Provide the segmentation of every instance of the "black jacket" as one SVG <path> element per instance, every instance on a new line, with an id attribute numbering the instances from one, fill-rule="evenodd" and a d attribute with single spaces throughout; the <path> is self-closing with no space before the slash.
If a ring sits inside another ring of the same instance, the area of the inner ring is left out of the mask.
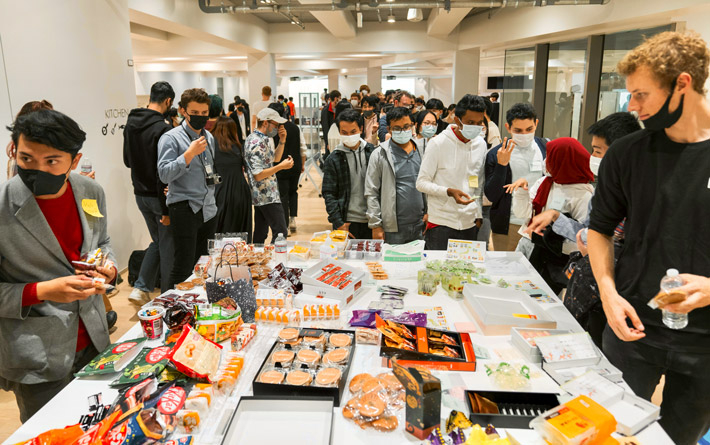
<path id="1" fill-rule="evenodd" d="M 329 111 L 329 103 L 326 103 L 321 111 L 321 125 L 326 148 L 335 149 L 335 147 L 328 147 L 328 132 L 330 128 L 334 121 L 334 117 L 333 113 Z"/>
<path id="2" fill-rule="evenodd" d="M 289 155 L 293 158 L 294 164 L 291 169 L 278 171 L 276 175 L 278 180 L 301 176 L 302 161 L 300 145 L 300 130 L 298 126 L 292 122 L 288 121 L 284 125 L 287 132 L 286 144 L 284 148 L 284 152 L 282 156 L 282 160 L 286 159 Z M 274 137 L 274 144 L 279 145 L 279 137 L 278 135 Z"/>
<path id="3" fill-rule="evenodd" d="M 328 219 L 336 228 L 342 226 L 346 221 L 350 196 L 350 171 L 347 159 L 346 152 L 335 150 L 330 153 L 324 162 L 323 167 L 322 194 L 325 202 Z M 364 149 L 365 153 L 366 165 L 369 165 L 370 157 L 375 148 L 372 144 L 367 143 Z"/>
<path id="4" fill-rule="evenodd" d="M 484 191 L 485 195 L 492 203 L 490 214 L 491 226 L 492 233 L 507 235 L 509 226 L 512 200 L 512 195 L 505 192 L 504 186 L 512 183 L 512 172 L 510 165 L 504 166 L 497 163 L 497 152 L 503 144 L 499 145 L 489 150 L 486 156 L 485 169 L 485 184 Z M 546 140 L 535 136 L 535 142 L 542 153 L 543 161 L 546 157 Z"/>
<path id="5" fill-rule="evenodd" d="M 237 129 L 237 137 L 242 147 L 244 146 L 244 142 L 247 135 L 242 134 L 242 129 L 239 120 L 239 115 L 235 110 L 230 116 L 232 120 L 236 123 Z M 249 124 L 246 120 L 248 119 L 247 113 L 248 112 L 244 111 L 243 115 L 245 119 L 245 125 L 247 128 Z"/>
<path id="6" fill-rule="evenodd" d="M 124 131 L 124 143 L 123 147 L 124 163 L 131 171 L 131 175 L 135 196 L 157 197 L 160 201 L 163 215 L 169 215 L 164 190 L 166 185 L 159 180 L 157 171 L 158 155 L 157 145 L 160 137 L 172 127 L 161 113 L 147 108 L 137 108 L 130 111 Z"/>

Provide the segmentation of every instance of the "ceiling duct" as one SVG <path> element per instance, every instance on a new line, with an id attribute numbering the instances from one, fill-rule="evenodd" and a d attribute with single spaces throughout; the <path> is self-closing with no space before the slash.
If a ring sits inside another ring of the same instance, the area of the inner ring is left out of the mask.
<path id="1" fill-rule="evenodd" d="M 383 8 L 404 9 L 445 8 L 447 4 L 457 8 L 483 8 L 487 9 L 513 7 L 542 7 L 541 0 L 496 1 L 492 0 L 486 1 L 478 1 L 464 0 L 451 2 L 451 0 L 430 0 L 414 1 L 410 0 L 405 2 L 384 3 L 380 4 L 376 0 L 360 4 L 360 11 L 379 10 Z M 274 3 L 267 6 L 257 6 L 253 4 L 249 6 L 228 6 L 222 1 L 219 6 L 213 6 L 214 1 L 206 0 L 198 0 L 200 8 L 205 13 L 278 13 L 287 6 Z M 289 11 L 294 12 L 332 11 L 334 7 L 339 10 L 357 11 L 358 5 L 342 0 L 340 2 L 331 4 L 302 4 L 290 6 Z M 602 5 L 607 4 L 612 0 L 546 0 L 545 7 L 558 6 Z"/>

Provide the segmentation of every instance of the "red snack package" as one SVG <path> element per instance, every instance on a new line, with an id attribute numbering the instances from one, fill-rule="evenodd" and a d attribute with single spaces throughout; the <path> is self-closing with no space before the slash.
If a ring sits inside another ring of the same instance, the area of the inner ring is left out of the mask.
<path id="1" fill-rule="evenodd" d="M 181 335 L 169 356 L 170 360 L 180 372 L 190 377 L 198 379 L 209 379 L 216 374 L 220 363 L 222 346 L 202 337 L 198 332 L 189 325 L 184 325 L 182 335 Z"/>

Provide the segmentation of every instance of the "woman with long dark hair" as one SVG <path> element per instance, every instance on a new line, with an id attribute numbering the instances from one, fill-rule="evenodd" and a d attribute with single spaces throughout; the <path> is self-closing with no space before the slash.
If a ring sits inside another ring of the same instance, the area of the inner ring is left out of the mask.
<path id="1" fill-rule="evenodd" d="M 229 117 L 219 117 L 215 123 L 212 133 L 217 143 L 217 150 L 215 154 L 215 170 L 222 178 L 222 182 L 216 186 L 215 197 L 218 209 L 216 233 L 227 233 L 244 232 L 248 233 L 248 242 L 251 242 L 252 226 L 252 203 L 250 187 L 245 175 L 247 165 L 244 159 L 243 148 L 238 139 L 236 123 Z"/>

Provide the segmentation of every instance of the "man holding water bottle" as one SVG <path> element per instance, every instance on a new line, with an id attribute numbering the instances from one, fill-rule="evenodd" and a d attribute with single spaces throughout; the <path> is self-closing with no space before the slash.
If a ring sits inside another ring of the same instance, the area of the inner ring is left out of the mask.
<path id="1" fill-rule="evenodd" d="M 588 235 L 588 250 L 608 324 L 603 336 L 603 349 L 609 360 L 623 372 L 625 380 L 637 395 L 649 400 L 663 375 L 665 379 L 660 423 L 676 444 L 695 444 L 710 427 L 710 282 L 710 232 L 706 229 L 710 216 L 710 105 L 705 98 L 704 88 L 710 64 L 710 52 L 705 41 L 695 34 L 665 32 L 650 38 L 626 55 L 618 65 L 619 72 L 627 77 L 626 84 L 631 95 L 628 110 L 637 112 L 645 128 L 613 143 L 601 162 Z M 648 303 L 659 291 L 660 282 L 671 268 L 679 269 L 686 284 L 675 290 L 688 294 L 683 302 L 664 307 L 669 311 L 688 314 L 688 325 L 681 329 L 671 329 L 662 322 L 662 311 L 649 307 Z M 616 226 L 625 218 L 625 242 L 615 267 L 612 237 Z"/>

